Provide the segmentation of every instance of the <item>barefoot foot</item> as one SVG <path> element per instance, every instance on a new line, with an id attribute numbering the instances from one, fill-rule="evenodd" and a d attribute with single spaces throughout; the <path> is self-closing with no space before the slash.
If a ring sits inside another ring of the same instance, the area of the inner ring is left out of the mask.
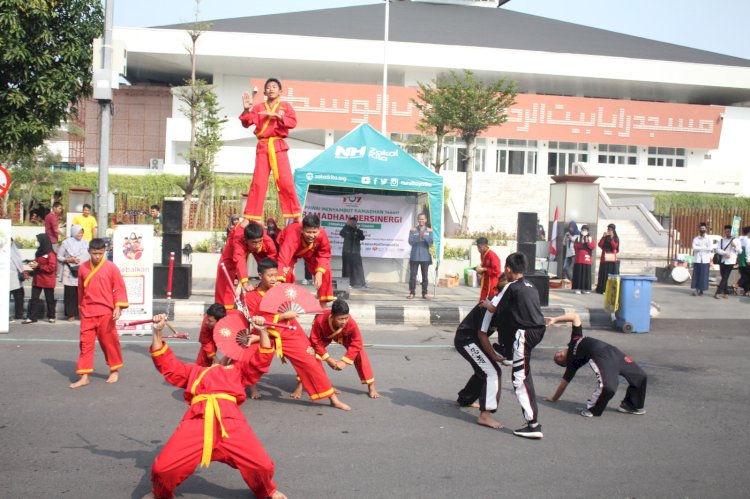
<path id="1" fill-rule="evenodd" d="M 287 496 L 277 490 L 272 494 L 271 499 L 287 499 Z"/>
<path id="2" fill-rule="evenodd" d="M 251 400 L 252 399 L 257 400 L 261 398 L 262 396 L 258 390 L 255 385 L 250 385 L 249 392 Z"/>
<path id="3" fill-rule="evenodd" d="M 303 389 L 303 385 L 299 382 L 297 386 L 295 389 L 290 395 L 291 398 L 296 399 L 301 399 Z"/>
<path id="4" fill-rule="evenodd" d="M 335 408 L 347 411 L 351 410 L 350 406 L 342 402 L 334 395 L 330 398 L 330 404 Z"/>
<path id="5" fill-rule="evenodd" d="M 105 382 L 110 384 L 117 383 L 119 379 L 119 373 L 116 371 L 111 373 Z"/>
<path id="6" fill-rule="evenodd" d="M 486 411 L 481 413 L 477 420 L 477 424 L 486 426 L 495 429 L 502 429 L 503 425 L 499 422 L 493 419 L 490 412 Z"/>
<path id="7" fill-rule="evenodd" d="M 78 381 L 69 385 L 69 388 L 73 389 L 88 385 L 89 383 L 89 379 L 88 375 L 85 374 L 81 376 L 81 377 Z"/>
<path id="8" fill-rule="evenodd" d="M 368 387 L 368 391 L 369 397 L 374 399 L 376 398 L 380 398 L 380 394 L 377 391 L 374 386 L 374 384 L 370 384 Z"/>

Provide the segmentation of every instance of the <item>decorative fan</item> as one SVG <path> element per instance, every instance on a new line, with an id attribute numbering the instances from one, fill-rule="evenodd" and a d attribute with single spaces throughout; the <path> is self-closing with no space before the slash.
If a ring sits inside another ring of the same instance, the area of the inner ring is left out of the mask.
<path id="1" fill-rule="evenodd" d="M 213 338 L 219 350 L 225 355 L 236 361 L 248 361 L 255 351 L 255 348 L 251 348 L 251 328 L 248 321 L 241 312 L 234 310 L 228 310 L 227 315 L 215 324 L 213 332 Z"/>
<path id="2" fill-rule="evenodd" d="M 283 283 L 275 286 L 266 292 L 261 301 L 259 307 L 261 311 L 269 313 L 283 313 L 291 310 L 299 314 L 314 313 L 312 314 L 322 313 L 323 311 L 316 297 L 303 287 L 295 284 Z"/>

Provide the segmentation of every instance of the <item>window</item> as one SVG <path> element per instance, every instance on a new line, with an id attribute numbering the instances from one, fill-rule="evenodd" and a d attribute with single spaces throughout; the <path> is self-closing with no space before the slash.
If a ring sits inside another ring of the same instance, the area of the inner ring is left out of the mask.
<path id="1" fill-rule="evenodd" d="M 586 163 L 588 160 L 588 144 L 583 143 L 565 142 L 557 142 L 549 141 L 548 164 L 548 175 L 561 175 L 577 173 L 577 163 Z"/>
<path id="2" fill-rule="evenodd" d="M 497 144 L 498 150 L 496 167 L 495 172 L 502 173 L 513 175 L 537 174 L 537 142 L 533 141 L 506 139 L 498 139 Z"/>
<path id="3" fill-rule="evenodd" d="M 686 163 L 686 152 L 684 148 L 654 147 L 648 147 L 647 153 L 648 152 L 647 163 L 649 166 L 666 167 L 685 167 Z"/>
<path id="4" fill-rule="evenodd" d="M 443 157 L 447 159 L 445 166 L 445 170 L 461 172 L 466 172 L 467 162 L 468 162 L 467 153 L 467 148 L 461 139 L 456 137 L 445 137 L 444 142 L 444 153 Z M 486 143 L 486 139 L 482 138 L 476 139 L 475 158 L 475 172 L 485 172 Z"/>
<path id="5" fill-rule="evenodd" d="M 637 165 L 637 147 L 635 146 L 618 145 L 610 144 L 600 144 L 598 147 L 599 152 L 598 157 L 598 164 Z"/>

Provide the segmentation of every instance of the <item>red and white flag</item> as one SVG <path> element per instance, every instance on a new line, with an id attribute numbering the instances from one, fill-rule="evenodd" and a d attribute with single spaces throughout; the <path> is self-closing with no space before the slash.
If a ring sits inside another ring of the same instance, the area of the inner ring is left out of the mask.
<path id="1" fill-rule="evenodd" d="M 550 255 L 549 260 L 551 261 L 555 261 L 557 256 L 557 234 L 558 212 L 558 207 L 556 207 L 554 215 L 554 219 L 549 240 L 550 245 L 549 250 Z"/>

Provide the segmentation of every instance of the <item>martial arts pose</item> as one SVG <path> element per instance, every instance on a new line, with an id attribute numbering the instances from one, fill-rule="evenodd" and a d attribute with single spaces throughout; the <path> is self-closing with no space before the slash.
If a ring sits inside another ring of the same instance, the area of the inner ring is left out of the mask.
<path id="1" fill-rule="evenodd" d="M 118 268 L 105 258 L 106 242 L 100 238 L 94 238 L 89 244 L 90 260 L 80 265 L 78 275 L 78 300 L 81 320 L 80 329 L 80 352 L 76 372 L 81 378 L 69 387 L 76 388 L 89 384 L 89 375 L 94 369 L 94 352 L 95 340 L 98 339 L 110 371 L 106 383 L 116 383 L 119 378 L 119 371 L 123 365 L 122 354 L 118 335 L 115 325 L 121 314 L 121 310 L 128 307 L 128 300 L 124 281 Z"/>
<path id="2" fill-rule="evenodd" d="M 543 340 L 545 329 L 545 324 L 540 305 L 539 294 L 535 287 L 523 278 L 527 264 L 526 257 L 521 253 L 513 253 L 506 258 L 504 273 L 508 282 L 500 293 L 490 301 L 486 300 L 479 305 L 487 309 L 481 328 L 481 332 L 487 332 L 492 324 L 497 327 L 502 345 L 511 346 L 509 354 L 513 356 L 512 379 L 515 394 L 522 408 L 523 417 L 528 424 L 524 427 L 514 431 L 514 435 L 526 438 L 538 439 L 543 437 L 541 425 L 538 421 L 538 412 L 532 376 L 530 370 L 531 353 L 534 347 Z"/>
<path id="3" fill-rule="evenodd" d="M 208 307 L 204 316 L 199 335 L 200 348 L 196 362 L 198 366 L 209 367 L 213 364 L 216 357 L 217 349 L 213 336 L 214 327 L 218 321 L 224 318 L 227 314 L 226 308 L 221 303 L 215 303 Z"/>
<path id="4" fill-rule="evenodd" d="M 252 106 L 251 96 L 246 92 L 243 96 L 243 112 L 239 118 L 244 128 L 255 126 L 254 133 L 258 139 L 254 172 L 244 213 L 246 218 L 261 222 L 268 184 L 269 170 L 273 173 L 279 197 L 283 219 L 295 219 L 301 216 L 301 208 L 295 191 L 293 178 L 287 154 L 289 147 L 284 139 L 288 137 L 290 129 L 296 128 L 297 121 L 294 110 L 288 102 L 281 101 L 282 82 L 275 78 L 269 78 L 264 85 L 265 102 Z"/>
<path id="5" fill-rule="evenodd" d="M 476 240 L 477 248 L 481 256 L 481 264 L 474 269 L 481 276 L 480 295 L 479 300 L 480 302 L 491 296 L 495 289 L 499 277 L 502 273 L 502 268 L 500 260 L 496 254 L 490 249 L 488 240 L 484 237 L 481 237 Z"/>
<path id="6" fill-rule="evenodd" d="M 257 263 L 267 257 L 276 258 L 276 251 L 274 242 L 266 233 L 262 225 L 254 222 L 237 224 L 231 229 L 217 267 L 215 290 L 215 303 L 223 304 L 228 309 L 234 308 L 234 282 L 228 282 L 221 265 L 224 264 L 231 278 L 237 278 L 247 292 L 254 288 L 249 281 L 247 270 L 247 261 L 248 255 L 252 254 Z"/>
<path id="7" fill-rule="evenodd" d="M 364 349 L 361 332 L 355 320 L 350 316 L 348 303 L 340 299 L 333 302 L 332 308 L 316 316 L 313 323 L 310 336 L 310 342 L 317 356 L 335 370 L 342 371 L 347 365 L 354 365 L 362 384 L 367 385 L 370 398 L 380 398 L 374 383 L 374 376 L 369 359 Z M 338 343 L 347 349 L 341 360 L 336 360 L 328 353 L 327 348 L 333 342 Z M 299 382 L 292 396 L 296 398 L 300 397 L 302 392 L 303 384 Z"/>
<path id="8" fill-rule="evenodd" d="M 295 326 L 296 330 L 269 327 L 268 331 L 277 356 L 282 359 L 288 358 L 297 373 L 302 384 L 312 400 L 330 399 L 330 403 L 333 407 L 344 410 L 350 410 L 350 407 L 339 400 L 320 361 L 315 358 L 310 343 L 301 326 L 296 320 L 297 314 L 293 311 L 288 311 L 281 314 L 270 314 L 259 311 L 260 302 L 267 291 L 277 284 L 278 266 L 274 260 L 267 258 L 258 263 L 260 282 L 257 288 L 245 295 L 247 308 L 250 314 L 264 317 L 267 322 L 279 322 Z M 269 365 L 273 358 L 268 358 Z"/>
<path id="9" fill-rule="evenodd" d="M 554 356 L 554 361 L 560 366 L 566 368 L 556 392 L 545 400 L 556 402 L 561 396 L 579 368 L 588 363 L 597 377 L 597 386 L 581 415 L 585 417 L 601 416 L 608 402 L 614 396 L 618 386 L 619 376 L 623 376 L 629 385 L 624 398 L 618 410 L 625 413 L 640 415 L 646 414 L 644 408 L 647 383 L 647 375 L 630 356 L 624 354 L 617 348 L 603 341 L 589 337 L 584 337 L 580 317 L 575 312 L 546 320 L 548 325 L 564 322 L 572 322 L 571 339 L 567 349 L 557 351 Z"/>
<path id="10" fill-rule="evenodd" d="M 478 424 L 498 429 L 503 428 L 502 424 L 493 418 L 492 414 L 496 412 L 500 397 L 501 370 L 499 364 L 503 358 L 496 354 L 490 344 L 489 336 L 495 332 L 494 326 L 490 328 L 489 332 L 481 330 L 482 322 L 486 312 L 478 303 L 462 321 L 457 329 L 454 340 L 455 349 L 470 363 L 474 373 L 463 388 L 458 394 L 457 404 L 462 407 L 470 406 L 479 408 L 480 414 L 477 420 Z M 475 403 L 479 400 L 478 407 Z"/>
<path id="11" fill-rule="evenodd" d="M 152 492 L 146 498 L 172 498 L 177 487 L 192 474 L 198 465 L 208 467 L 211 461 L 223 462 L 240 471 L 243 479 L 257 498 L 287 499 L 285 495 L 278 491 L 273 480 L 274 464 L 247 422 L 239 406 L 246 400 L 244 385 L 257 382 L 267 365 L 264 358 L 274 355 L 268 335 L 264 328 L 260 328 L 260 342 L 254 358 L 248 362 L 223 363 L 205 367 L 179 361 L 162 338 L 162 331 L 166 321 L 166 315 L 154 316 L 154 328 L 150 352 L 155 366 L 169 384 L 186 389 L 182 396 L 190 407 L 177 428 L 155 460 L 152 469 Z M 262 320 L 256 318 L 258 325 L 262 324 Z"/>
<path id="12" fill-rule="evenodd" d="M 317 290 L 321 306 L 325 307 L 326 303 L 334 300 L 331 269 L 330 265 L 331 255 L 331 248 L 327 232 L 321 227 L 320 218 L 316 215 L 308 215 L 303 218 L 302 223 L 293 223 L 286 227 L 279 236 L 279 242 L 280 246 L 278 260 L 280 274 L 277 279 L 289 283 L 295 283 L 294 266 L 299 258 L 304 259 L 306 268 L 314 277 L 314 284 Z"/>

